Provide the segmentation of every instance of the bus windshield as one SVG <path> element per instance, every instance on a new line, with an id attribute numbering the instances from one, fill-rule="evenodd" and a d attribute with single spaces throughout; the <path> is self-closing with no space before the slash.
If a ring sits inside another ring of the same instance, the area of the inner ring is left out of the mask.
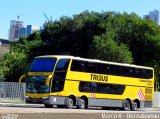
<path id="1" fill-rule="evenodd" d="M 30 72 L 52 72 L 54 68 L 56 62 L 56 58 L 35 58 L 33 62 L 29 71 Z"/>
<path id="2" fill-rule="evenodd" d="M 26 81 L 26 91 L 32 93 L 49 93 L 50 87 L 49 89 L 49 85 L 48 87 L 45 83 L 47 79 L 47 76 L 29 76 Z"/>

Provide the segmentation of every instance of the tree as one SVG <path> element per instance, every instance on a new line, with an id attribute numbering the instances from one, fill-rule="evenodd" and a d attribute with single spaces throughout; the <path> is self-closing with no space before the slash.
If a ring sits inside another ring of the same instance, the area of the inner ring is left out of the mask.
<path id="1" fill-rule="evenodd" d="M 68 54 L 76 56 L 87 57 L 88 57 L 88 55 L 86 51 L 90 50 L 89 49 L 90 44 L 93 42 L 93 38 L 95 35 L 99 35 L 104 32 L 105 34 L 105 29 L 103 28 L 99 25 L 101 18 L 100 18 L 98 13 L 93 12 L 91 13 L 87 11 L 84 12 L 73 16 L 73 18 L 63 17 L 61 17 L 59 21 L 49 22 L 48 23 L 44 25 L 44 29 L 41 34 L 42 39 L 45 43 L 46 45 L 45 49 L 46 53 L 51 54 Z"/>
<path id="2" fill-rule="evenodd" d="M 27 61 L 26 55 L 24 53 L 14 52 L 7 52 L 9 53 L 5 53 L 0 59 L 0 65 L 1 69 L 2 69 L 4 70 L 0 70 L 0 80 L 10 81 L 13 82 L 18 81 L 19 77 L 27 71 L 29 64 Z"/>
<path id="3" fill-rule="evenodd" d="M 92 49 L 89 54 L 91 58 L 104 60 L 107 61 L 119 62 L 123 63 L 127 63 L 131 64 L 133 61 L 132 57 L 132 53 L 131 53 L 126 45 L 122 43 L 118 44 L 119 43 L 115 41 L 111 38 L 115 35 L 114 34 L 112 31 L 111 33 L 107 33 L 100 36 L 98 36 L 94 37 L 94 39 L 93 43 L 91 47 L 93 47 L 90 49 Z"/>
<path id="4" fill-rule="evenodd" d="M 27 37 L 25 36 L 21 37 L 18 42 L 12 42 L 11 44 L 10 51 L 24 53 L 26 55 L 27 59 L 28 62 L 32 62 L 32 61 L 34 58 L 35 57 L 39 55 L 43 55 L 44 53 L 43 49 L 45 45 L 44 44 L 41 39 L 40 33 L 38 32 L 33 32 L 32 34 Z"/>
<path id="5" fill-rule="evenodd" d="M 160 27 L 155 23 L 151 20 L 144 20 L 133 13 L 128 15 L 127 13 L 122 14 L 124 15 L 118 14 L 116 14 L 113 18 L 112 24 L 113 24 L 115 31 L 116 35 L 115 40 L 122 43 L 127 44 L 127 45 L 132 53 L 134 61 L 132 62 L 135 64 L 140 65 L 151 66 L 153 67 L 155 63 L 155 61 L 157 62 L 159 58 L 158 52 L 160 52 L 158 46 L 159 48 L 158 44 L 160 43 Z"/>

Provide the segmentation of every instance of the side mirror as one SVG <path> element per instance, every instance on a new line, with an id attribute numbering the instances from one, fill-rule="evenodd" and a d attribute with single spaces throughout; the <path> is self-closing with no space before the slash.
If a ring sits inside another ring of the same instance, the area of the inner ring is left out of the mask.
<path id="1" fill-rule="evenodd" d="M 19 84 L 22 84 L 20 83 L 25 82 L 26 75 L 22 75 L 19 79 Z"/>

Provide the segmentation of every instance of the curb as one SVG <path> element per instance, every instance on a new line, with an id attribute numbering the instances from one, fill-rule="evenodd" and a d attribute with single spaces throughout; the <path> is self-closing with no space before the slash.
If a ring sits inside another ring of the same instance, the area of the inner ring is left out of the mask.
<path id="1" fill-rule="evenodd" d="M 4 106 L 5 108 L 5 106 L 18 107 L 43 107 L 41 106 L 45 107 L 44 106 L 43 104 L 33 104 L 19 103 L 0 103 L 0 106 Z"/>

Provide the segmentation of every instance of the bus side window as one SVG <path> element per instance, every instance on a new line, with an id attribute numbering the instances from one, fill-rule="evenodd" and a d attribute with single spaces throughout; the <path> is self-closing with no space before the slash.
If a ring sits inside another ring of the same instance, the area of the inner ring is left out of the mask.
<path id="1" fill-rule="evenodd" d="M 152 70 L 147 69 L 143 69 L 142 71 L 143 75 L 143 78 L 148 79 L 149 79 L 153 77 L 153 73 Z"/>
<path id="2" fill-rule="evenodd" d="M 135 68 L 134 77 L 137 78 L 142 78 L 142 70 L 139 68 Z"/>
<path id="3" fill-rule="evenodd" d="M 71 71 L 78 71 L 83 72 L 84 68 L 84 63 L 82 61 L 76 60 L 72 60 Z"/>
<path id="4" fill-rule="evenodd" d="M 97 67 L 96 69 L 96 63 L 90 62 L 84 62 L 84 72 L 92 73 L 96 73 L 96 72 Z"/>
<path id="5" fill-rule="evenodd" d="M 109 72 L 110 68 L 108 64 L 97 63 L 97 73 L 102 74 L 109 74 Z"/>
<path id="6" fill-rule="evenodd" d="M 92 92 L 97 92 L 97 83 L 93 82 L 92 83 L 91 81 L 90 86 Z"/>
<path id="7" fill-rule="evenodd" d="M 132 73 L 132 68 L 125 66 L 121 66 L 121 75 L 123 76 L 130 77 Z"/>
<path id="8" fill-rule="evenodd" d="M 90 83 L 86 82 L 80 82 L 79 87 L 79 91 L 82 92 L 91 92 Z"/>
<path id="9" fill-rule="evenodd" d="M 70 60 L 68 59 L 60 59 L 57 64 L 56 67 L 55 71 L 67 71 L 69 63 Z"/>
<path id="10" fill-rule="evenodd" d="M 112 65 L 110 65 L 110 70 L 109 74 L 114 75 L 120 75 L 120 66 Z"/>

